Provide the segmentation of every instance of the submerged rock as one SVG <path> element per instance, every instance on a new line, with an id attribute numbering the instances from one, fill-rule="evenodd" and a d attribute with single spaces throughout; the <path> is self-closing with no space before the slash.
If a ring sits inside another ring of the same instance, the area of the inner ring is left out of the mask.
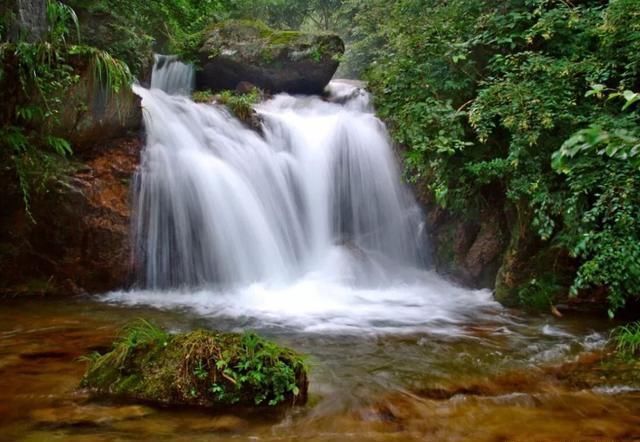
<path id="1" fill-rule="evenodd" d="M 227 333 L 199 330 L 184 334 L 172 335 L 144 321 L 127 326 L 108 354 L 90 356 L 90 364 L 81 385 L 98 394 L 170 405 L 194 405 L 208 407 L 223 405 L 254 405 L 305 404 L 307 397 L 308 383 L 306 369 L 301 357 L 296 353 L 250 333 L 243 334 Z"/>
<path id="2" fill-rule="evenodd" d="M 233 91 L 241 82 L 249 82 L 271 93 L 286 92 L 293 94 L 321 94 L 335 72 L 339 63 L 337 59 L 344 51 L 344 44 L 338 36 L 331 34 L 317 35 L 293 31 L 280 31 L 271 29 L 261 22 L 240 20 L 232 20 L 212 25 L 205 33 L 199 53 L 200 62 L 203 69 L 197 73 L 196 82 L 197 89 L 209 89 L 216 91 L 228 89 Z"/>

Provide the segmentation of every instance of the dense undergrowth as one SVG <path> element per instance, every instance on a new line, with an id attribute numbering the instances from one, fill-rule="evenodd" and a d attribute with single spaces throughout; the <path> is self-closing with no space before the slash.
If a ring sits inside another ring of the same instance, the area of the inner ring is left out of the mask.
<path id="1" fill-rule="evenodd" d="M 616 349 L 617 354 L 621 357 L 629 359 L 633 359 L 640 356 L 640 321 L 636 322 L 633 322 L 623 326 L 618 327 L 614 329 L 611 335 L 611 339 Z"/>

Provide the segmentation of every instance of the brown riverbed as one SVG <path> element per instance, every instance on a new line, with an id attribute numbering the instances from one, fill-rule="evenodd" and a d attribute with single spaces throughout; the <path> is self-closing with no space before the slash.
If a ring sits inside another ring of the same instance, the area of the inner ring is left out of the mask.
<path id="1" fill-rule="evenodd" d="M 109 305 L 84 297 L 61 299 L 25 298 L 0 300 L 0 441 L 138 441 L 155 440 L 200 441 L 253 440 L 357 441 L 456 440 L 489 441 L 523 440 L 640 440 L 640 394 L 637 367 L 607 358 L 604 342 L 612 322 L 599 318 L 534 316 L 502 311 L 500 321 L 485 320 L 464 325 L 464 333 L 451 336 L 418 332 L 403 334 L 353 334 L 349 335 L 305 333 L 284 329 L 258 330 L 275 340 L 311 355 L 311 399 L 308 405 L 290 410 L 274 410 L 214 412 L 190 409 L 171 409 L 96 400 L 77 388 L 86 364 L 77 358 L 91 351 L 106 348 L 123 323 L 142 316 L 177 331 L 206 326 L 238 331 L 245 326 L 240 320 L 210 319 L 185 311 Z"/>

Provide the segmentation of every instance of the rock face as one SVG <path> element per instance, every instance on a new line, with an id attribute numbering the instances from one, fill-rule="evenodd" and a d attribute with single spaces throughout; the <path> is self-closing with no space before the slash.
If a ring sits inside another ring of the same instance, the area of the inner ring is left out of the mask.
<path id="1" fill-rule="evenodd" d="M 307 397 L 308 381 L 305 367 L 300 356 L 293 351 L 279 346 L 254 334 L 221 333 L 201 330 L 173 336 L 143 320 L 124 328 L 110 352 L 93 358 L 81 384 L 99 396 L 109 396 L 168 405 L 191 405 L 207 407 L 238 405 L 259 406 L 285 404 L 305 404 Z"/>
<path id="2" fill-rule="evenodd" d="M 427 220 L 433 251 L 433 261 L 437 271 L 465 285 L 477 288 L 493 288 L 507 241 L 503 232 L 506 230 L 505 221 L 498 213 L 485 213 L 476 220 L 468 220 L 453 215 L 431 203 L 427 201 Z"/>
<path id="3" fill-rule="evenodd" d="M 16 41 L 21 38 L 29 42 L 33 42 L 41 40 L 47 31 L 47 19 L 46 15 L 47 7 L 47 2 L 44 0 L 9 0 L 4 2 L 0 7 L 0 14 L 5 18 L 9 17 L 12 24 L 10 35 L 11 41 Z"/>
<path id="4" fill-rule="evenodd" d="M 75 153 L 92 148 L 103 141 L 125 136 L 133 131 L 137 131 L 141 127 L 142 119 L 141 102 L 140 97 L 136 96 L 129 87 L 125 87 L 116 92 L 111 92 L 97 82 L 93 73 L 93 62 L 84 58 L 77 58 L 71 61 L 79 76 L 79 80 L 68 92 L 66 101 L 61 113 L 60 124 L 56 131 L 63 137 L 70 141 Z"/>
<path id="5" fill-rule="evenodd" d="M 138 164 L 142 142 L 137 135 L 100 142 L 82 153 L 68 179 L 52 185 L 45 194 L 34 195 L 31 206 L 35 224 L 26 216 L 18 196 L 12 197 L 13 205 L 5 205 L 0 221 L 3 230 L 0 236 L 0 293 L 18 294 L 27 293 L 66 294 L 80 292 L 101 292 L 121 287 L 128 281 L 131 264 L 129 228 L 130 212 L 129 203 L 131 178 Z"/>
<path id="6" fill-rule="evenodd" d="M 205 32 L 202 46 L 199 53 L 202 70 L 196 74 L 196 88 L 217 91 L 228 89 L 234 90 L 240 82 L 249 82 L 270 93 L 286 92 L 293 94 L 321 94 L 338 67 L 337 57 L 344 53 L 344 44 L 337 35 L 315 35 L 292 31 L 276 31 L 259 22 L 245 21 L 227 21 L 213 26 Z"/>
<path id="7" fill-rule="evenodd" d="M 55 176 L 45 179 L 41 189 L 31 189 L 29 205 L 33 220 L 25 213 L 23 196 L 18 186 L 19 182 L 11 168 L 0 170 L 0 183 L 4 190 L 3 206 L 0 212 L 0 294 L 99 292 L 122 287 L 128 280 L 131 261 L 129 250 L 129 183 L 138 163 L 142 142 L 139 137 L 141 122 L 140 99 L 126 86 L 115 95 L 104 92 L 104 88 L 97 85 L 93 75 L 92 54 L 71 56 L 67 61 L 79 78 L 66 92 L 53 133 L 70 141 L 74 154 L 67 159 L 56 158 Z M 15 85 L 20 84 L 13 69 L 5 69 L 5 75 L 0 83 L 4 108 L 0 107 L 0 115 L 11 115 L 16 112 L 10 107 L 30 102 L 29 96 L 13 101 Z M 7 51 L 8 58 L 2 61 L 11 67 L 11 51 Z"/>

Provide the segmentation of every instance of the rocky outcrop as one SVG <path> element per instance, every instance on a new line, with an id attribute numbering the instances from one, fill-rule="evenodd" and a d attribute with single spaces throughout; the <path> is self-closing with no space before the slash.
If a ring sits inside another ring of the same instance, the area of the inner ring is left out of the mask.
<path id="1" fill-rule="evenodd" d="M 202 69 L 196 74 L 196 88 L 217 91 L 236 88 L 240 82 L 249 82 L 270 93 L 287 92 L 293 94 L 321 94 L 338 67 L 337 59 L 344 51 L 344 44 L 337 35 L 316 35 L 293 31 L 276 31 L 259 22 L 233 20 L 214 25 L 205 32 L 199 54 Z"/>
<path id="2" fill-rule="evenodd" d="M 34 180 L 28 193 L 29 213 L 25 209 L 25 194 L 20 188 L 20 177 L 6 151 L 1 159 L 7 166 L 0 171 L 0 184 L 4 189 L 3 204 L 0 214 L 0 294 L 98 292 L 122 287 L 127 282 L 130 264 L 129 241 L 129 184 L 139 161 L 141 116 L 140 99 L 125 85 L 116 93 L 107 92 L 94 74 L 95 52 L 69 54 L 65 61 L 79 79 L 64 91 L 62 99 L 55 101 L 56 118 L 29 122 L 31 128 L 51 124 L 51 133 L 70 142 L 74 154 L 65 158 L 55 155 L 45 145 L 38 148 L 43 158 L 28 164 L 27 173 L 43 176 Z M 43 106 L 38 95 L 29 96 L 16 89 L 19 84 L 11 46 L 4 53 L 4 73 L 0 97 L 5 99 L 0 109 L 0 119 L 9 124 L 23 124 L 14 118 L 17 107 L 26 105 Z"/>
<path id="3" fill-rule="evenodd" d="M 142 142 L 136 135 L 95 144 L 77 157 L 67 178 L 51 184 L 47 192 L 32 196 L 31 209 L 35 223 L 28 218 L 17 194 L 10 199 L 14 203 L 4 207 L 0 221 L 3 231 L 0 237 L 0 293 L 13 294 L 68 294 L 82 292 L 101 292 L 121 287 L 128 281 L 131 264 L 129 228 L 130 212 L 129 202 L 131 178 L 137 166 Z"/>
<path id="4" fill-rule="evenodd" d="M 495 299 L 505 305 L 522 305 L 544 309 L 559 302 L 566 307 L 584 305 L 604 305 L 601 299 L 596 299 L 586 293 L 574 298 L 567 297 L 577 269 L 575 258 L 571 257 L 566 249 L 551 242 L 542 240 L 532 227 L 533 210 L 522 203 L 507 206 L 505 210 L 508 221 L 510 235 L 507 242 L 501 265 L 496 277 L 495 286 Z"/>
<path id="5" fill-rule="evenodd" d="M 66 95 L 66 99 L 61 111 L 59 124 L 54 131 L 60 136 L 70 141 L 75 153 L 90 149 L 106 140 L 118 138 L 140 129 L 142 122 L 141 98 L 134 94 L 130 87 L 122 87 L 117 91 L 112 91 L 105 87 L 96 77 L 94 69 L 94 60 L 90 57 L 75 57 L 70 62 L 79 76 L 79 80 L 71 88 Z"/>

